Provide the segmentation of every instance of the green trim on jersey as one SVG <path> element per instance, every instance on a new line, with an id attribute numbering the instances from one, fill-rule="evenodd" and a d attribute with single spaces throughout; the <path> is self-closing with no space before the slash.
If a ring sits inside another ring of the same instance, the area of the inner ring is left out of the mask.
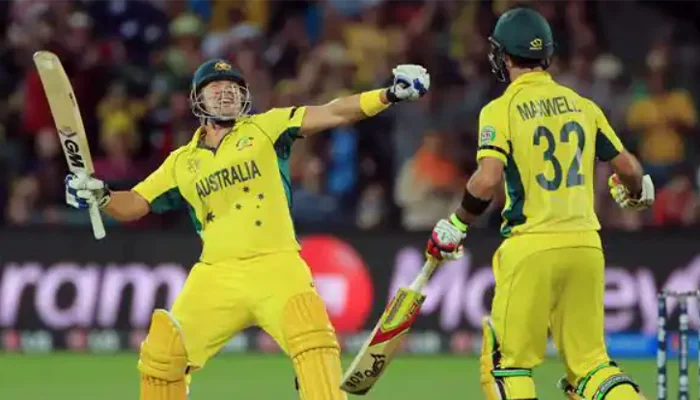
<path id="1" fill-rule="evenodd" d="M 289 160 L 291 152 L 291 147 L 295 139 L 299 138 L 299 127 L 290 127 L 285 130 L 274 143 L 274 147 L 277 154 L 277 159 L 279 170 L 283 183 L 288 205 L 291 210 L 292 207 L 292 195 L 291 174 Z"/>
<path id="2" fill-rule="evenodd" d="M 180 209 L 186 206 L 190 217 L 198 235 L 202 232 L 202 225 L 197 217 L 194 209 L 182 196 L 178 188 L 176 187 L 163 193 L 154 199 L 150 204 L 151 211 L 157 214 L 162 214 L 168 211 Z"/>
<path id="3" fill-rule="evenodd" d="M 518 169 L 512 154 L 512 144 L 511 149 L 507 162 L 505 170 L 505 179 L 507 186 L 507 194 L 510 200 L 510 207 L 504 210 L 502 215 L 505 220 L 502 226 L 501 231 L 502 236 L 507 237 L 512 233 L 512 229 L 517 226 L 525 223 L 527 219 L 523 212 L 525 197 L 525 192 L 520 173 Z"/>
<path id="4" fill-rule="evenodd" d="M 172 210 L 180 209 L 186 202 L 182 196 L 178 188 L 175 187 L 161 194 L 151 201 L 150 206 L 151 211 L 157 214 L 161 214 L 166 212 Z"/>
<path id="5" fill-rule="evenodd" d="M 188 213 L 195 228 L 197 234 L 201 236 L 202 229 L 202 225 L 201 221 L 199 221 L 196 215 L 196 212 L 192 206 L 188 204 L 187 206 L 188 210 Z"/>
<path id="6" fill-rule="evenodd" d="M 595 149 L 597 158 L 602 161 L 606 162 L 611 160 L 617 156 L 620 153 L 606 135 L 600 130 L 598 130 L 596 136 L 596 147 Z"/>

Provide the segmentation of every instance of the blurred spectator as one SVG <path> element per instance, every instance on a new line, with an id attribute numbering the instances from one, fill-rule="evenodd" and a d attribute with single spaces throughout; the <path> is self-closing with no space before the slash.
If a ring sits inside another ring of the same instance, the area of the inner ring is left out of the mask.
<path id="1" fill-rule="evenodd" d="M 386 227 L 388 210 L 385 199 L 386 195 L 384 188 L 380 183 L 375 182 L 369 185 L 361 194 L 358 204 L 355 223 L 359 229 L 367 230 L 377 228 L 382 226 Z"/>
<path id="2" fill-rule="evenodd" d="M 562 85 L 569 87 L 581 95 L 592 100 L 607 112 L 613 108 L 614 101 L 610 79 L 605 79 L 599 75 L 602 71 L 594 69 L 595 56 L 590 49 L 583 49 L 575 51 L 571 58 L 570 67 L 567 71 L 557 78 Z"/>
<path id="3" fill-rule="evenodd" d="M 54 129 L 48 128 L 38 132 L 34 140 L 35 150 L 37 158 L 29 162 L 26 173 L 13 183 L 7 210 L 7 219 L 11 224 L 20 225 L 41 222 L 42 218 L 50 216 L 44 212 L 63 206 L 65 199 L 64 177 L 67 172 L 66 163 L 60 145 L 57 133 Z M 50 222 L 57 222 L 51 218 Z"/>
<path id="4" fill-rule="evenodd" d="M 95 173 L 114 189 L 129 189 L 144 177 L 140 161 L 135 159 L 134 155 L 140 143 L 139 134 L 129 117 L 123 114 L 114 114 L 108 118 L 101 132 L 100 143 L 105 155 L 94 159 Z"/>
<path id="5" fill-rule="evenodd" d="M 350 56 L 357 66 L 357 72 L 355 78 L 355 87 L 365 87 L 370 86 L 375 82 L 377 70 L 387 70 L 381 64 L 392 57 L 392 53 L 398 48 L 399 32 L 394 29 L 389 29 L 383 20 L 382 7 L 376 6 L 364 8 L 360 14 L 360 20 L 348 22 L 345 26 L 344 36 Z"/>
<path id="6" fill-rule="evenodd" d="M 688 226 L 698 222 L 698 216 L 700 212 L 700 199 L 693 186 L 693 173 L 685 168 L 680 168 L 678 172 L 673 175 L 669 183 L 658 191 L 653 209 L 653 224 L 657 226 Z"/>
<path id="7" fill-rule="evenodd" d="M 448 147 L 443 133 L 431 132 L 424 137 L 423 144 L 415 156 L 405 163 L 399 174 L 396 185 L 395 194 L 396 201 L 402 208 L 402 226 L 408 230 L 422 230 L 429 229 L 450 210 L 457 205 L 463 190 L 463 180 L 459 168 L 447 156 Z"/>
<path id="8" fill-rule="evenodd" d="M 681 164 L 687 156 L 687 141 L 697 134 L 697 119 L 696 110 L 692 99 L 685 90 L 670 88 L 666 79 L 667 71 L 667 60 L 665 54 L 658 52 L 651 52 L 648 59 L 647 94 L 637 100 L 631 105 L 627 115 L 628 128 L 639 137 L 638 153 L 645 168 L 654 179 L 657 185 L 661 186 L 668 181 L 672 168 Z"/>
<path id="9" fill-rule="evenodd" d="M 293 206 L 292 210 L 295 221 L 302 226 L 317 226 L 326 227 L 338 225 L 344 220 L 345 216 L 341 209 L 339 201 L 332 196 L 324 192 L 323 175 L 323 164 L 321 160 L 316 157 L 306 160 L 301 181 L 293 192 Z"/>

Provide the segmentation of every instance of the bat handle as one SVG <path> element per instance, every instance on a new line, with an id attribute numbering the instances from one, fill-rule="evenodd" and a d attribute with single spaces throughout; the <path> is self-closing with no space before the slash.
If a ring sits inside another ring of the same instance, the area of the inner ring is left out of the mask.
<path id="1" fill-rule="evenodd" d="M 98 240 L 104 238 L 106 234 L 103 222 L 98 205 L 96 203 L 92 203 L 89 209 L 89 213 L 94 236 Z"/>
<path id="2" fill-rule="evenodd" d="M 417 292 L 421 292 L 423 288 L 428 281 L 439 264 L 439 260 L 429 255 L 420 273 L 410 285 L 410 289 Z"/>

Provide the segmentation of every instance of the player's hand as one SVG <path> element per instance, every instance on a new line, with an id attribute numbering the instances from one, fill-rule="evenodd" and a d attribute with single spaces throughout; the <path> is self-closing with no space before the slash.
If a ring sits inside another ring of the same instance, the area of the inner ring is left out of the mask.
<path id="1" fill-rule="evenodd" d="M 393 82 L 387 91 L 387 98 L 390 102 L 394 103 L 406 100 L 415 100 L 421 97 L 427 93 L 430 87 L 430 76 L 425 68 L 419 65 L 404 64 L 398 66 L 393 69 Z"/>
<path id="2" fill-rule="evenodd" d="M 609 177 L 608 182 L 611 195 L 616 202 L 620 207 L 625 209 L 640 210 L 646 209 L 654 203 L 655 197 L 655 189 L 651 177 L 648 175 L 644 175 L 642 181 L 642 189 L 640 194 L 636 196 L 628 191 L 626 187 L 622 183 L 617 175 L 615 173 Z"/>
<path id="3" fill-rule="evenodd" d="M 82 173 L 72 174 L 67 175 L 65 179 L 66 195 L 66 203 L 72 207 L 79 209 L 87 209 L 95 202 L 100 208 L 104 208 L 110 200 L 109 190 L 106 184 L 102 181 Z"/>
<path id="4" fill-rule="evenodd" d="M 447 219 L 441 219 L 436 225 L 433 230 L 427 245 L 426 253 L 431 256 L 439 260 L 454 260 L 463 257 L 463 242 L 466 237 L 466 231 L 461 230 Z"/>

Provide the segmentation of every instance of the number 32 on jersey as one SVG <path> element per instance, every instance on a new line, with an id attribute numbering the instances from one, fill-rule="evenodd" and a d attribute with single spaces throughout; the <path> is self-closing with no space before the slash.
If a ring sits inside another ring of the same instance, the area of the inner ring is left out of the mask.
<path id="1" fill-rule="evenodd" d="M 547 126 L 540 126 L 535 129 L 533 140 L 533 144 L 538 147 L 544 146 L 543 160 L 551 164 L 555 175 L 549 179 L 543 172 L 536 175 L 536 182 L 544 189 L 550 191 L 556 191 L 563 185 L 567 188 L 584 185 L 584 176 L 580 173 L 581 165 L 581 159 L 585 145 L 585 134 L 582 126 L 577 121 L 569 121 L 562 126 L 556 136 Z M 569 144 L 574 145 L 573 141 L 576 141 L 576 150 L 572 159 L 562 160 L 558 159 L 555 154 L 557 146 L 563 144 Z M 566 176 L 564 180 L 564 168 L 566 168 Z M 565 167 L 561 164 L 564 163 Z"/>

